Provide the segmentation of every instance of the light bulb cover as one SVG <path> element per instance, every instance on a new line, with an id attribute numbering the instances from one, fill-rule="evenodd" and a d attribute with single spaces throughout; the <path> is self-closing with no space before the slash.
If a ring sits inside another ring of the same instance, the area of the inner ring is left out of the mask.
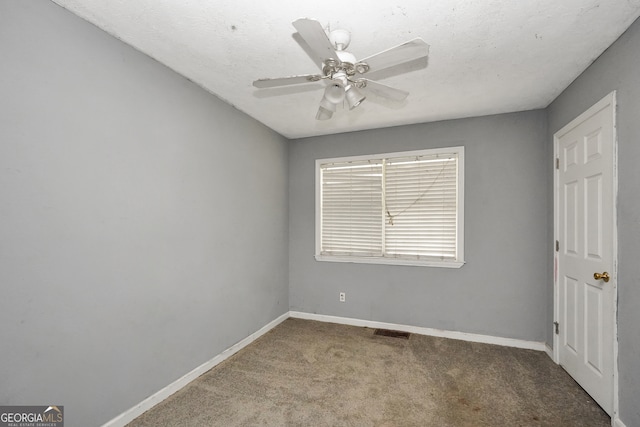
<path id="1" fill-rule="evenodd" d="M 332 81 L 325 89 L 324 98 L 331 103 L 336 104 L 342 103 L 345 97 L 345 92 L 344 87 L 340 83 L 336 81 Z"/>
<path id="2" fill-rule="evenodd" d="M 320 106 L 332 112 L 335 112 L 336 110 L 336 104 L 333 103 L 329 101 L 326 97 L 327 96 L 323 96 L 322 100 L 320 102 Z"/>
<path id="3" fill-rule="evenodd" d="M 350 84 L 345 89 L 345 94 L 348 105 L 350 110 L 352 110 L 361 104 L 366 98 L 366 97 L 359 92 L 354 86 Z"/>
<path id="4" fill-rule="evenodd" d="M 325 108 L 321 105 L 318 110 L 316 117 L 317 120 L 327 120 L 331 118 L 333 114 L 333 112 Z"/>

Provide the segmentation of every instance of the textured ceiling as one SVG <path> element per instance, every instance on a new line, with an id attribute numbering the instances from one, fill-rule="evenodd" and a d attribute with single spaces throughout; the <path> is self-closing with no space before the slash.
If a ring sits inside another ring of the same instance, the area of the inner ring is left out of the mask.
<path id="1" fill-rule="evenodd" d="M 345 1 L 253 0 L 54 0 L 55 2 L 166 65 L 286 137 L 293 138 L 448 119 L 544 108 L 640 16 L 640 0 L 431 0 L 349 2 Z M 301 17 L 316 18 L 327 29 L 344 28 L 351 32 L 352 40 L 348 50 L 360 59 L 420 36 L 430 45 L 428 65 L 405 74 L 382 73 L 377 79 L 382 83 L 411 92 L 401 105 L 370 96 L 361 106 L 351 111 L 340 109 L 329 121 L 316 121 L 315 116 L 322 93 L 322 82 L 274 89 L 257 89 L 252 86 L 253 79 L 317 73 L 319 67 L 308 56 L 291 22 Z"/>

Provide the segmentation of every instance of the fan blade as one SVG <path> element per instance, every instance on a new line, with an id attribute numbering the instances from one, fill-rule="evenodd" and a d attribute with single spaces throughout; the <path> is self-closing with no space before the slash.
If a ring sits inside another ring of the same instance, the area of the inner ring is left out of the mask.
<path id="1" fill-rule="evenodd" d="M 259 79 L 253 82 L 253 86 L 260 88 L 269 88 L 290 85 L 315 82 L 321 80 L 321 75 L 299 75 L 298 76 L 294 76 L 278 78 L 269 78 Z"/>
<path id="2" fill-rule="evenodd" d="M 329 58 L 337 60 L 339 59 L 334 48 L 328 38 L 321 24 L 316 20 L 305 18 L 301 18 L 293 22 L 293 25 L 300 35 L 310 48 L 313 55 L 312 59 L 319 65 Z"/>
<path id="3" fill-rule="evenodd" d="M 408 92 L 385 85 L 378 82 L 372 81 L 364 78 L 366 84 L 363 88 L 377 96 L 389 99 L 393 101 L 399 102 L 404 101 L 409 94 Z"/>
<path id="4" fill-rule="evenodd" d="M 391 48 L 361 60 L 369 65 L 370 72 L 376 72 L 381 70 L 428 56 L 429 50 L 429 45 L 420 38 L 415 39 Z"/>

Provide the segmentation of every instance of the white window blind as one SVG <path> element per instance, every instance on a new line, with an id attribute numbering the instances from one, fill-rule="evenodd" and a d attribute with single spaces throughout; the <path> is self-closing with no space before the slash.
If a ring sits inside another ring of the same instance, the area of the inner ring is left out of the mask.
<path id="1" fill-rule="evenodd" d="M 452 260 L 456 258 L 457 178 L 457 160 L 455 155 L 436 155 L 394 159 L 388 160 L 386 164 L 385 183 L 386 217 L 385 226 L 385 252 L 386 256 L 401 257 L 432 258 L 442 260 Z"/>
<path id="2" fill-rule="evenodd" d="M 452 148 L 349 158 L 319 160 L 317 164 L 318 176 L 316 257 L 321 260 L 450 266 L 459 267 L 463 262 L 462 207 L 463 147 Z"/>
<path id="3" fill-rule="evenodd" d="M 335 164 L 325 164 L 322 168 L 322 253 L 334 255 L 353 256 L 382 256 L 383 211 L 382 186 L 382 173 L 383 165 L 381 159 L 372 161 L 339 163 Z"/>

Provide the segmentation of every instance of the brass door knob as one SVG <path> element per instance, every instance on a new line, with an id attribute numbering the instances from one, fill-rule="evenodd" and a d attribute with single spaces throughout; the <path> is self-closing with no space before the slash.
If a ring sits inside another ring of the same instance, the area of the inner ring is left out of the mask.
<path id="1" fill-rule="evenodd" d="M 602 280 L 606 283 L 607 282 L 609 282 L 610 278 L 609 273 L 605 271 L 606 272 L 600 273 L 594 273 L 593 277 L 594 277 L 595 280 Z"/>

